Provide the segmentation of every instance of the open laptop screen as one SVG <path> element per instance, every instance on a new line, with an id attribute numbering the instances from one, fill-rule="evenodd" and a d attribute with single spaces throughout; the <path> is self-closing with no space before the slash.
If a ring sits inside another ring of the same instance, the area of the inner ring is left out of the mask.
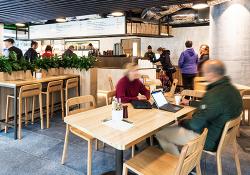
<path id="1" fill-rule="evenodd" d="M 163 91 L 156 91 L 151 93 L 154 100 L 157 106 L 157 107 L 161 107 L 168 103 L 162 92 Z"/>

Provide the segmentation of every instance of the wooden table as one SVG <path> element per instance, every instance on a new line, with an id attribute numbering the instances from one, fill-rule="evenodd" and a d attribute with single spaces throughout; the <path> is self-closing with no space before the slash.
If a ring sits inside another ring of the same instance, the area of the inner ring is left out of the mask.
<path id="1" fill-rule="evenodd" d="M 111 105 L 84 112 L 69 116 L 64 119 L 65 123 L 66 123 L 86 133 L 111 146 L 116 149 L 116 175 L 122 175 L 123 159 L 123 151 L 140 142 L 144 140 L 161 129 L 163 127 L 172 124 L 182 116 L 189 113 L 194 111 L 195 108 L 187 106 L 181 110 L 175 113 L 173 113 L 156 109 L 135 109 L 128 103 L 128 121 L 133 122 L 133 127 L 126 131 L 122 131 L 114 129 L 103 124 L 103 120 L 111 117 Z"/>
<path id="2" fill-rule="evenodd" d="M 55 76 L 49 76 L 39 79 L 34 79 L 36 78 L 24 80 L 22 79 L 11 81 L 0 80 L 0 87 L 4 87 L 8 88 L 13 89 L 14 102 L 14 106 L 13 110 L 14 114 L 14 125 L 7 123 L 6 123 L 4 119 L 2 120 L 0 120 L 0 124 L 3 124 L 4 126 L 13 127 L 14 129 L 14 139 L 17 139 L 17 105 L 18 89 L 23 86 L 26 85 L 38 83 L 47 83 L 53 81 L 62 80 L 66 80 L 71 78 L 80 77 L 77 75 L 59 75 Z M 80 80 L 78 85 L 79 87 L 80 85 Z M 79 88 L 78 88 L 79 90 L 81 89 Z M 80 92 L 79 93 L 80 95 Z"/>
<path id="3" fill-rule="evenodd" d="M 239 91 L 248 90 L 250 89 L 250 87 L 245 85 L 238 84 L 234 83 L 236 84 L 233 84 Z M 200 82 L 202 83 L 197 83 L 199 88 L 198 90 L 206 90 L 206 88 L 209 83 L 205 82 Z"/>

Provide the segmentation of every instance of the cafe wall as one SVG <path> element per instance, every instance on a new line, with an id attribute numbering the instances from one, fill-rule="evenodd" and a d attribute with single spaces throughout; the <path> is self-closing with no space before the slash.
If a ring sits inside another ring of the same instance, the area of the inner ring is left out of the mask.
<path id="1" fill-rule="evenodd" d="M 224 61 L 226 65 L 228 70 L 228 74 L 230 75 L 234 82 L 250 85 L 250 77 L 249 79 L 250 71 L 250 0 L 232 0 L 232 1 L 215 6 L 211 10 L 211 15 L 210 19 L 211 23 L 210 29 L 211 51 L 211 57 L 220 59 Z"/>

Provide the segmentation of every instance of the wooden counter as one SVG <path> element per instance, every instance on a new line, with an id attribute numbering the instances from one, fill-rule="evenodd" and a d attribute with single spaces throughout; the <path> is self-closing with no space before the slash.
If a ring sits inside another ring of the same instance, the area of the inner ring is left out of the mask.
<path id="1" fill-rule="evenodd" d="M 96 58 L 99 60 L 97 61 L 99 62 L 95 63 L 95 67 L 100 68 L 124 68 L 124 67 L 127 63 L 131 63 L 132 62 L 132 58 L 131 57 L 119 56 L 100 56 Z"/>

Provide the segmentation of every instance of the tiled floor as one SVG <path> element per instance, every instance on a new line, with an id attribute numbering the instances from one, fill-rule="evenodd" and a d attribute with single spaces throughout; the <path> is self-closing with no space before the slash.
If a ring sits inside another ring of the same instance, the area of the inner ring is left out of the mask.
<path id="1" fill-rule="evenodd" d="M 65 165 L 61 165 L 60 162 L 62 153 L 65 130 L 65 126 L 60 117 L 60 116 L 52 118 L 51 128 L 49 129 L 40 130 L 39 122 L 33 125 L 29 125 L 28 127 L 24 127 L 23 132 L 23 140 L 13 140 L 13 131 L 10 130 L 8 134 L 1 132 L 0 135 L 0 175 L 71 175 L 86 174 L 86 167 L 87 145 L 85 141 L 71 134 L 70 137 L 70 142 L 67 159 Z M 115 162 L 114 151 L 111 147 L 107 146 L 105 148 L 98 151 L 94 151 L 93 156 L 93 175 L 98 175 L 104 172 L 114 169 Z M 235 175 L 236 173 L 234 162 L 231 155 L 231 152 L 228 148 L 223 155 L 223 169 L 225 175 Z M 250 153 L 246 153 L 239 147 L 240 156 L 242 171 L 242 175 L 250 175 Z M 210 156 L 207 159 L 207 175 L 216 175 L 215 159 Z M 130 151 L 126 151 L 125 155 L 126 159 L 130 157 Z M 146 147 L 143 142 L 140 147 Z M 244 130 L 249 130 L 249 128 L 245 128 Z"/>

